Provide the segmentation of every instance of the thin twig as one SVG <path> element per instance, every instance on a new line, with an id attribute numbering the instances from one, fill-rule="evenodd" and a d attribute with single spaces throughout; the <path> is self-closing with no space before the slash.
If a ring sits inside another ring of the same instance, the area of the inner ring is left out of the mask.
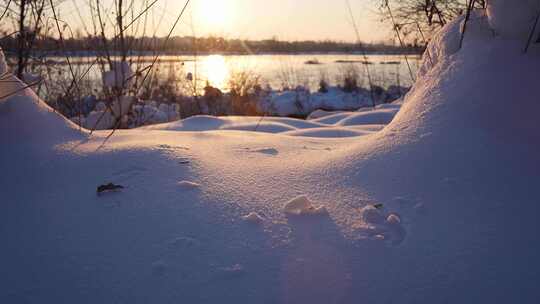
<path id="1" fill-rule="evenodd" d="M 540 19 L 540 10 L 535 19 L 535 20 L 534 24 L 530 32 L 527 42 L 526 46 L 524 49 L 524 53 L 527 53 L 531 43 L 533 39 L 533 37 L 536 31 L 536 29 Z"/>
<path id="2" fill-rule="evenodd" d="M 351 5 L 349 0 L 346 0 L 346 3 L 348 10 L 356 36 L 357 40 L 357 43 L 360 48 L 365 64 L 364 64 L 366 71 L 370 88 L 370 92 L 373 108 L 374 106 L 375 108 L 376 104 L 374 93 L 374 87 L 369 67 L 367 54 L 363 44 L 360 38 L 360 35 L 352 9 Z"/>
<path id="3" fill-rule="evenodd" d="M 63 37 L 63 33 L 60 27 L 59 20 L 57 17 L 56 11 L 54 7 L 53 0 L 49 0 L 49 1 L 57 29 L 58 31 L 60 43 L 62 49 L 65 49 L 64 39 Z M 82 115 L 81 111 L 82 107 L 82 101 L 80 98 L 81 92 L 80 88 L 76 82 L 75 85 L 79 96 L 78 100 L 79 108 L 79 121 L 82 121 Z M 66 52 L 66 59 L 69 69 L 70 72 L 73 79 L 76 79 L 76 76 L 70 61 L 68 54 Z M 80 124 L 79 127 L 81 127 Z"/>
<path id="4" fill-rule="evenodd" d="M 390 7 L 388 0 L 386 0 L 385 3 L 389 14 L 391 18 L 391 20 L 399 42 L 402 49 L 403 47 L 404 49 L 404 44 L 401 35 L 397 24 L 394 18 L 394 16 Z M 415 78 L 407 56 L 406 53 L 404 56 L 408 69 L 411 79 L 414 83 L 415 79 Z"/>
<path id="5" fill-rule="evenodd" d="M 474 7 L 476 0 L 469 0 L 469 3 L 467 7 L 467 10 L 462 31 L 460 39 L 459 48 L 460 50 L 462 47 L 465 36 L 466 31 L 468 22 L 470 18 L 471 13 Z"/>
<path id="6" fill-rule="evenodd" d="M 163 48 L 164 50 L 166 46 L 175 29 L 188 6 L 191 0 L 187 0 L 183 8 L 176 19 L 167 36 L 163 44 Z M 143 79 L 142 83 L 143 85 L 147 77 L 155 65 L 159 57 L 159 53 L 158 55 L 157 53 L 152 63 L 148 69 L 148 71 Z M 120 121 L 118 118 L 113 129 L 111 133 L 107 136 L 103 142 L 100 147 L 102 147 L 110 138 L 115 133 Z"/>
<path id="7" fill-rule="evenodd" d="M 428 45 L 428 41 L 427 41 L 425 36 L 418 22 L 416 22 L 417 27 L 419 32 L 420 33 L 423 40 L 426 46 L 426 52 L 431 65 L 433 66 L 433 62 L 432 58 Z"/>
<path id="8" fill-rule="evenodd" d="M 10 5 L 12 0 L 9 0 L 4 11 L 3 12 L 0 17 L 0 19 L 1 21 L 9 9 Z"/>
<path id="9" fill-rule="evenodd" d="M 126 26 L 124 27 L 123 31 L 126 31 L 129 27 L 133 25 L 135 20 L 139 18 L 153 6 L 157 1 L 158 0 L 156 0 L 146 7 L 144 11 L 140 14 L 131 22 Z M 91 70 L 99 60 L 99 56 L 89 65 L 78 81 L 78 82 L 80 82 Z M 68 89 L 68 93 L 69 93 L 71 89 L 75 84 L 73 82 L 70 86 L 70 89 Z M 118 34 L 112 38 L 113 40 L 117 38 Z M 77 81 L 77 80 L 74 79 L 73 81 Z"/>

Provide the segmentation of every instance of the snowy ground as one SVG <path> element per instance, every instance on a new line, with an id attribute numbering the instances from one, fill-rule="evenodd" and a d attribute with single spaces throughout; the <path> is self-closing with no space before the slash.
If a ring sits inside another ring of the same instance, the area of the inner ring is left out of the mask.
<path id="1" fill-rule="evenodd" d="M 265 119 L 257 132 L 252 132 L 257 119 L 196 117 L 180 122 L 133 130 L 120 130 L 103 146 L 107 132 L 87 133 L 50 111 L 29 92 L 0 102 L 1 192 L 0 237 L 4 240 L 0 258 L 0 302 L 5 303 L 460 303 L 537 303 L 540 297 L 537 286 L 540 279 L 539 213 L 540 141 L 537 93 L 540 58 L 537 45 L 527 54 L 522 53 L 522 41 L 494 35 L 478 13 L 461 51 L 454 48 L 461 20 L 448 25 L 430 47 L 431 60 L 426 59 L 418 80 L 392 122 L 381 130 L 378 125 L 388 122 L 398 106 L 366 112 L 316 114 L 311 120 Z M 96 196 L 96 186 L 111 182 L 125 186 L 121 191 Z M 335 136 L 346 129 L 366 136 Z M 0 91 L 13 89 L 14 83 L 0 83 Z M 313 131 L 318 136 L 288 136 Z"/>

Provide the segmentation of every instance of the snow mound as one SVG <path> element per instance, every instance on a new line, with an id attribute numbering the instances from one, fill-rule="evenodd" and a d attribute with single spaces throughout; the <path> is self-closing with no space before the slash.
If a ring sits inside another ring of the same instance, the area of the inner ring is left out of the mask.
<path id="1" fill-rule="evenodd" d="M 34 142 L 44 143 L 47 142 L 51 143 L 61 141 L 80 139 L 84 137 L 85 131 L 79 130 L 77 126 L 73 123 L 57 113 L 40 99 L 31 89 L 25 87 L 27 85 L 14 76 L 9 74 L 4 76 L 4 81 L 0 81 L 0 95 L 6 97 L 0 100 L 0 141 L 4 144 L 8 142 L 23 142 L 27 143 Z M 0 71 L 2 68 L 2 63 L 0 59 Z"/>
<path id="2" fill-rule="evenodd" d="M 386 240 L 390 241 L 394 244 L 398 244 L 402 242 L 406 235 L 405 229 L 402 225 L 402 222 L 400 216 L 394 213 L 389 213 L 382 207 L 377 207 L 370 205 L 368 205 L 361 210 L 362 219 L 365 225 L 359 231 L 359 233 L 364 234 L 368 237 L 371 237 L 378 240 Z"/>
<path id="3" fill-rule="evenodd" d="M 284 206 L 283 210 L 286 215 L 293 216 L 316 215 L 324 215 L 328 213 L 324 206 L 320 206 L 316 207 L 313 202 L 308 199 L 306 195 L 302 195 L 290 201 Z"/>
<path id="4" fill-rule="evenodd" d="M 401 219 L 398 215 L 394 214 L 390 214 L 387 218 L 386 221 L 388 224 L 395 225 L 400 225 L 401 223 Z"/>
<path id="5" fill-rule="evenodd" d="M 384 223 L 385 219 L 386 219 L 384 213 L 376 207 L 370 205 L 363 208 L 362 213 L 362 218 L 365 223 L 370 224 L 380 224 Z"/>
<path id="6" fill-rule="evenodd" d="M 290 136 L 330 138 L 338 138 L 364 136 L 381 130 L 382 126 L 390 122 L 402 106 L 399 104 L 388 104 L 374 109 L 366 109 L 361 112 L 345 112 L 333 113 L 317 119 L 305 120 L 281 117 L 255 117 L 237 116 L 217 117 L 204 115 L 191 117 L 183 120 L 157 125 L 148 126 L 142 128 L 148 130 L 158 130 L 192 132 L 197 131 L 245 131 L 265 133 L 280 134 Z"/>

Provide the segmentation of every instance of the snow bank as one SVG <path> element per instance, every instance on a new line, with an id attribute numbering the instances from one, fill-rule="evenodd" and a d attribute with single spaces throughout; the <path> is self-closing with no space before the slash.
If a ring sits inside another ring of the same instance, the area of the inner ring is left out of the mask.
<path id="1" fill-rule="evenodd" d="M 57 113 L 41 100 L 36 95 L 31 89 L 25 88 L 26 84 L 21 81 L 14 76 L 9 74 L 5 74 L 0 82 L 0 95 L 6 97 L 0 100 L 0 142 L 4 143 L 11 143 L 15 142 L 26 143 L 51 143 L 71 139 L 82 138 L 85 132 L 78 130 L 77 126 Z M 0 60 L 0 70 L 6 70 L 5 61 Z"/>
<path id="2" fill-rule="evenodd" d="M 371 111 L 356 113 L 352 114 L 348 117 L 341 120 L 336 125 L 344 126 L 367 125 L 373 125 L 377 124 L 382 125 L 390 123 L 399 110 L 399 108 L 395 109 L 379 109 Z"/>

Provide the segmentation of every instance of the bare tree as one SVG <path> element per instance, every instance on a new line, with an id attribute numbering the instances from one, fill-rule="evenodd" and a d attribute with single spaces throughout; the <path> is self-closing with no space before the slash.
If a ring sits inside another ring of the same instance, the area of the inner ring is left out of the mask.
<path id="1" fill-rule="evenodd" d="M 17 61 L 15 69 L 15 73 L 17 77 L 22 78 L 31 60 L 32 53 L 35 49 L 37 39 L 43 34 L 47 27 L 46 14 L 49 8 L 49 1 L 45 0 L 3 0 L 3 11 L 7 12 L 6 16 L 11 20 L 13 32 L 17 42 L 16 54 Z"/>
<path id="2" fill-rule="evenodd" d="M 389 0 L 382 0 L 380 9 L 383 19 L 387 19 L 392 21 L 394 27 L 405 37 L 413 36 L 416 38 L 428 39 L 434 31 L 442 27 L 447 23 L 467 11 L 467 7 L 472 3 L 478 8 L 485 7 L 485 0 Z"/>

